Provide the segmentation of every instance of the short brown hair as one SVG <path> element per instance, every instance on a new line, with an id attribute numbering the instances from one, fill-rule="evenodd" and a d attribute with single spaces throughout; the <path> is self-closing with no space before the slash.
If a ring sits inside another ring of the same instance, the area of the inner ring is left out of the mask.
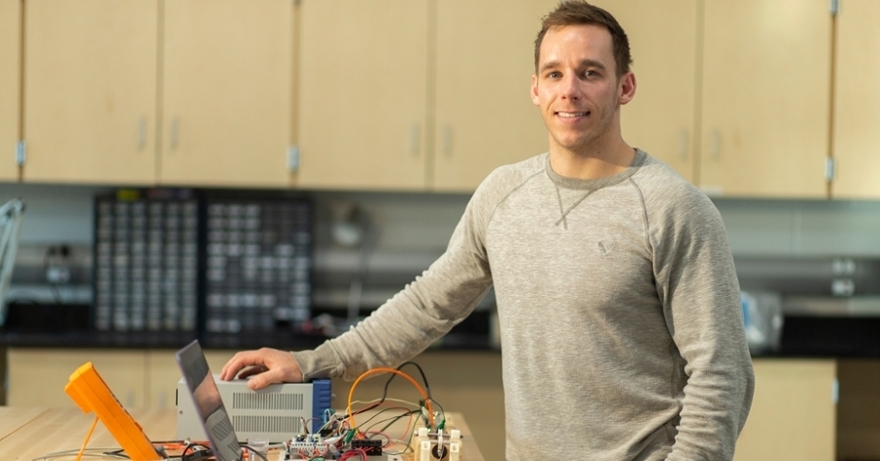
<path id="1" fill-rule="evenodd" d="M 583 0 L 563 0 L 556 9 L 545 16 L 542 20 L 542 27 L 535 42 L 535 68 L 537 73 L 539 62 L 540 48 L 546 33 L 550 28 L 574 25 L 597 25 L 605 27 L 611 35 L 612 43 L 618 78 L 630 71 L 632 60 L 628 39 L 626 33 L 617 21 L 610 13 Z"/>

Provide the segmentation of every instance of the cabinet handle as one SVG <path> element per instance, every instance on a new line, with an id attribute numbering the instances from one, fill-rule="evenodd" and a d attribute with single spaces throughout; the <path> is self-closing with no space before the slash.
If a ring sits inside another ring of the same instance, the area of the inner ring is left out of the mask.
<path id="1" fill-rule="evenodd" d="M 710 155 L 713 160 L 718 160 L 720 156 L 720 134 L 719 130 L 715 129 L 711 133 Z"/>
<path id="2" fill-rule="evenodd" d="M 442 142 L 441 146 L 442 152 L 446 157 L 451 157 L 453 152 L 453 130 L 451 126 L 447 124 L 444 127 L 442 135 Z"/>
<path id="3" fill-rule="evenodd" d="M 170 140 L 170 147 L 172 150 L 176 150 L 178 146 L 179 140 L 179 117 L 173 117 L 170 123 L 170 134 L 169 132 Z"/>
<path id="4" fill-rule="evenodd" d="M 689 134 L 687 129 L 681 128 L 679 134 L 679 155 L 682 161 L 688 159 L 688 142 Z"/>
<path id="5" fill-rule="evenodd" d="M 142 116 L 138 123 L 138 151 L 146 147 L 146 138 L 147 120 L 145 116 Z"/>
<path id="6" fill-rule="evenodd" d="M 420 152 L 420 147 L 421 143 L 420 136 L 421 138 L 420 132 L 421 130 L 419 124 L 414 124 L 411 126 L 410 147 L 410 153 L 414 156 L 418 156 Z"/>

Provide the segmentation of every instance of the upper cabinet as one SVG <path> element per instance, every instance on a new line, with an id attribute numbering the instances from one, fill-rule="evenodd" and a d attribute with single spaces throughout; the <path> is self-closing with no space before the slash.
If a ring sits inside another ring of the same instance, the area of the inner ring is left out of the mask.
<path id="1" fill-rule="evenodd" d="M 20 72 L 21 4 L 20 0 L 0 0 L 0 181 L 7 181 L 17 179 L 18 175 L 18 168 L 16 160 L 16 148 L 20 135 Z"/>
<path id="2" fill-rule="evenodd" d="M 157 73 L 157 0 L 83 0 L 74 2 L 54 0 L 25 0 L 24 77 L 24 107 L 23 130 L 27 153 L 23 177 L 27 181 L 74 183 L 83 182 L 133 184 L 149 184 L 155 182 L 156 164 L 155 146 Z"/>
<path id="3" fill-rule="evenodd" d="M 822 198 L 827 196 L 826 162 L 829 152 L 831 49 L 832 18 L 827 0 L 715 0 L 704 2 L 701 116 L 701 152 L 697 183 L 708 192 L 728 196 Z"/>
<path id="4" fill-rule="evenodd" d="M 875 24 L 880 15 L 880 3 L 875 0 L 843 0 L 837 19 L 837 38 L 836 43 L 834 113 L 833 126 L 834 130 L 832 154 L 836 161 L 836 175 L 832 185 L 832 197 L 837 198 L 880 198 L 880 84 L 880 28 Z"/>
<path id="5" fill-rule="evenodd" d="M 300 61 L 298 134 L 300 157 L 297 185 L 309 188 L 369 189 L 380 190 L 423 190 L 427 184 L 427 138 L 429 134 L 427 98 L 428 49 L 427 40 L 428 20 L 428 3 L 423 0 L 305 0 L 301 5 Z"/>
<path id="6" fill-rule="evenodd" d="M 610 0 L 602 0 L 594 3 L 612 12 L 627 33 L 633 59 L 632 70 L 636 76 L 637 88 L 634 100 L 621 108 L 621 126 L 624 138 L 628 144 L 640 148 L 671 166 L 687 180 L 694 182 L 698 137 L 696 132 L 696 97 L 698 9 L 697 0 L 633 0 L 625 2 Z"/>
<path id="7" fill-rule="evenodd" d="M 128 0 L 0 0 L 0 180 L 137 185 L 472 192 L 493 169 L 547 151 L 548 137 L 539 112 L 529 99 L 534 43 L 543 16 L 555 7 L 557 0 L 524 0 L 512 8 L 507 0 Z M 630 36 L 637 86 L 635 99 L 620 109 L 624 140 L 664 161 L 708 194 L 732 197 L 809 198 L 879 198 L 880 130 L 874 128 L 880 113 L 880 60 L 865 58 L 880 53 L 880 33 L 870 20 L 880 16 L 880 1 L 840 0 L 840 14 L 833 15 L 826 0 L 593 0 L 616 16 Z M 24 167 L 17 166 L 15 147 L 21 137 L 27 146 Z"/>
<path id="8" fill-rule="evenodd" d="M 134 0 L 126 2 L 111 0 L 86 0 L 71 2 L 52 0 L 25 0 L 24 133 L 28 151 L 23 178 L 33 181 L 132 184 L 259 186 L 284 186 L 289 183 L 288 150 L 292 142 L 292 103 L 293 5 L 289 0 L 267 0 L 255 3 L 242 0 Z"/>
<path id="9" fill-rule="evenodd" d="M 432 100 L 434 106 L 433 161 L 429 165 L 433 190 L 472 192 L 494 168 L 545 152 L 548 148 L 548 135 L 539 111 L 532 103 L 529 92 L 534 66 L 534 41 L 539 30 L 541 17 L 554 7 L 556 0 L 533 0 L 518 2 L 514 9 L 507 0 L 442 0 L 436 2 L 436 53 Z"/>
<path id="10" fill-rule="evenodd" d="M 163 184 L 223 186 L 284 187 L 292 182 L 288 151 L 292 144 L 293 44 L 294 6 L 292 0 L 164 0 L 163 25 L 161 99 L 161 142 L 158 181 Z"/>

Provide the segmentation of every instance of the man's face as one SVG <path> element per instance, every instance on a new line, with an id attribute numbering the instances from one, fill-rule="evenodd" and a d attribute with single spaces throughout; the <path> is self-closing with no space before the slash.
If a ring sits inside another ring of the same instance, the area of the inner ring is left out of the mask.
<path id="1" fill-rule="evenodd" d="M 541 44 L 537 75 L 532 77 L 531 96 L 534 104 L 540 108 L 550 136 L 550 151 L 554 152 L 561 148 L 569 151 L 590 154 L 614 136 L 619 136 L 619 106 L 631 101 L 635 88 L 635 80 L 631 71 L 618 79 L 616 75 L 616 66 L 612 50 L 611 34 L 603 27 L 595 25 L 573 25 L 552 28 L 547 31 Z"/>

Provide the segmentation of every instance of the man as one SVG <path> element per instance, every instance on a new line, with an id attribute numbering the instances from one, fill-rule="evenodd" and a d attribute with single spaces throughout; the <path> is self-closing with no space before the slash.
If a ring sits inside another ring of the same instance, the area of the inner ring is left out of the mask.
<path id="1" fill-rule="evenodd" d="M 444 255 L 417 279 L 349 332 L 310 351 L 290 353 L 268 349 L 239 353 L 222 369 L 221 378 L 255 374 L 251 387 L 259 388 L 273 382 L 337 376 L 353 379 L 371 367 L 399 364 L 417 354 L 467 316 L 490 287 L 495 286 L 502 344 L 508 460 L 563 459 L 614 460 L 730 460 L 754 393 L 754 377 L 744 336 L 738 284 L 722 220 L 709 200 L 665 165 L 625 143 L 620 132 L 620 106 L 633 99 L 636 87 L 626 35 L 611 14 L 581 1 L 564 2 L 545 18 L 536 43 L 536 71 L 531 84 L 531 99 L 539 107 L 549 133 L 549 152 L 494 171 L 474 193 Z"/>

